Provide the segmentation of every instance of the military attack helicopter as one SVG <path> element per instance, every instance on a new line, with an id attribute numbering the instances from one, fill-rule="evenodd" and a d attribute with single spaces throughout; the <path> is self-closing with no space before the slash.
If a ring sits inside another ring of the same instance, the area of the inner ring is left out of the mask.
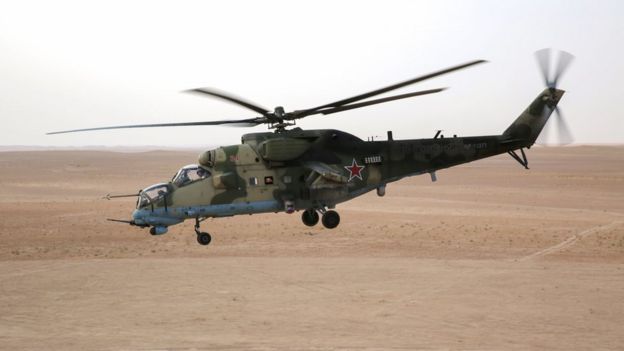
<path id="1" fill-rule="evenodd" d="M 296 120 L 318 114 L 327 115 L 391 101 L 441 92 L 442 88 L 414 92 L 371 100 L 367 99 L 419 82 L 485 62 L 479 59 L 349 98 L 307 109 L 286 112 L 281 106 L 271 111 L 256 104 L 215 89 L 200 88 L 191 90 L 192 93 L 219 98 L 251 110 L 261 116 L 240 120 L 230 120 L 132 125 L 79 129 L 48 133 L 52 134 L 126 128 L 222 125 L 253 126 L 264 124 L 272 131 L 242 135 L 242 144 L 221 147 L 203 152 L 195 164 L 182 167 L 170 181 L 152 185 L 132 195 L 107 196 L 108 198 L 134 196 L 139 197 L 131 220 L 108 219 L 148 229 L 153 236 L 167 233 L 168 227 L 193 218 L 198 244 L 207 245 L 211 242 L 211 234 L 200 231 L 200 223 L 210 218 L 273 212 L 293 213 L 302 210 L 301 220 L 306 226 L 314 226 L 321 220 L 323 226 L 332 230 L 340 224 L 340 216 L 335 210 L 336 205 L 374 190 L 380 196 L 384 196 L 387 184 L 410 176 L 430 174 L 432 181 L 436 181 L 436 171 L 442 169 L 496 155 L 506 153 L 528 170 L 528 162 L 525 151 L 533 145 L 552 113 L 556 111 L 562 135 L 570 135 L 557 106 L 564 93 L 556 84 L 574 57 L 568 53 L 561 51 L 554 75 L 550 73 L 551 49 L 544 49 L 536 53 L 546 87 L 507 129 L 499 135 L 446 138 L 438 131 L 432 139 L 394 140 L 392 132 L 388 130 L 386 141 L 371 140 L 367 141 L 345 132 L 331 129 L 317 130 L 304 130 L 294 127 Z"/>

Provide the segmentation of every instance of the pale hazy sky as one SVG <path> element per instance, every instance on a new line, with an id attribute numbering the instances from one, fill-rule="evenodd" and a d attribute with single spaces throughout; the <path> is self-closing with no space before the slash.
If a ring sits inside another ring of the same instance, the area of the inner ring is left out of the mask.
<path id="1" fill-rule="evenodd" d="M 266 128 L 189 127 L 118 130 L 47 136 L 47 131 L 126 124 L 194 121 L 254 117 L 253 112 L 222 101 L 179 93 L 195 87 L 216 87 L 236 94 L 271 109 L 280 104 L 288 110 L 302 109 L 344 98 L 474 59 L 486 59 L 490 62 L 396 91 L 396 93 L 447 86 L 452 89 L 435 95 L 413 98 L 327 116 L 310 117 L 297 123 L 305 129 L 338 128 L 362 137 L 383 135 L 390 128 L 397 139 L 432 137 L 436 129 L 444 129 L 446 134 L 476 135 L 501 133 L 544 87 L 532 53 L 546 47 L 563 49 L 577 56 L 559 86 L 567 92 L 560 104 L 577 143 L 624 143 L 622 87 L 624 75 L 624 1 L 175 1 L 9 1 L 0 1 L 0 119 L 2 123 L 1 145 L 49 145 L 53 146 L 118 145 L 213 146 L 239 143 L 241 133 L 262 131 Z"/>

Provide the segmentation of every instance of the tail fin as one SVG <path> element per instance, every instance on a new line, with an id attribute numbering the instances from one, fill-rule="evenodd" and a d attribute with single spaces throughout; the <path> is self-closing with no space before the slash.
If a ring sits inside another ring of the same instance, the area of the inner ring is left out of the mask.
<path id="1" fill-rule="evenodd" d="M 509 139 L 526 141 L 526 147 L 532 146 L 544 127 L 565 91 L 553 88 L 546 88 L 504 132 L 503 136 Z"/>

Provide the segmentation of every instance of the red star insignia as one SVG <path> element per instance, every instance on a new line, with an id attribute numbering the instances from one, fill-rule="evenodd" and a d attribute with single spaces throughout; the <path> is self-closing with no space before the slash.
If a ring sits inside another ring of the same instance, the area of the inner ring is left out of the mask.
<path id="1" fill-rule="evenodd" d="M 362 170 L 366 167 L 364 166 L 359 166 L 354 158 L 350 166 L 344 166 L 345 169 L 349 171 L 350 175 L 349 176 L 349 180 L 347 181 L 351 181 L 354 178 L 358 178 L 363 181 L 362 174 Z"/>

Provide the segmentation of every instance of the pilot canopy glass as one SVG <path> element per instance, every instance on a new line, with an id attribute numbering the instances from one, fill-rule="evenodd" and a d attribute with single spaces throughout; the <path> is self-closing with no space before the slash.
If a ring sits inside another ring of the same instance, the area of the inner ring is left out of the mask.
<path id="1" fill-rule="evenodd" d="M 181 187 L 189 184 L 206 178 L 210 176 L 210 172 L 204 168 L 200 166 L 196 165 L 189 165 L 180 169 L 172 179 L 172 183 L 177 186 Z"/>
<path id="2" fill-rule="evenodd" d="M 150 204 L 154 204 L 161 200 L 165 198 L 169 191 L 170 190 L 168 184 L 164 183 L 153 185 L 141 191 L 140 194 L 137 206 L 137 208 L 141 208 Z"/>

